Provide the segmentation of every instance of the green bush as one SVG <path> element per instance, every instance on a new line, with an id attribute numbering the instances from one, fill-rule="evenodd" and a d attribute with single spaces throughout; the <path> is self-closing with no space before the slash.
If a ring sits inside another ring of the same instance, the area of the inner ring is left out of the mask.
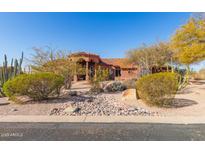
<path id="1" fill-rule="evenodd" d="M 172 103 L 174 97 L 177 91 L 178 87 L 178 74 L 174 73 L 167 72 L 163 73 L 158 73 L 145 76 L 141 78 L 137 81 L 137 91 L 140 98 L 150 105 L 164 106 L 169 105 Z"/>
<path id="2" fill-rule="evenodd" d="M 35 100 L 41 100 L 48 99 L 48 97 L 53 96 L 58 96 L 60 93 L 60 89 L 63 85 L 64 83 L 64 79 L 60 76 L 53 73 L 38 73 L 34 74 L 26 74 L 20 75 L 8 81 L 4 84 L 3 90 L 6 95 L 6 96 L 11 98 L 17 96 L 25 95 Z"/>

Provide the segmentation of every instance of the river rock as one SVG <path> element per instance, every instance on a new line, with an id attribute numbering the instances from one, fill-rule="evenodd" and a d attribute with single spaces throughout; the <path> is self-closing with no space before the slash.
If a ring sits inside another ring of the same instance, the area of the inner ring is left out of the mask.
<path id="1" fill-rule="evenodd" d="M 71 96 L 77 96 L 77 91 L 70 91 L 68 94 Z"/>
<path id="2" fill-rule="evenodd" d="M 7 102 L 0 102 L 0 106 L 3 105 L 1 106 L 5 105 L 9 105 L 11 103 Z"/>
<path id="3" fill-rule="evenodd" d="M 75 107 L 69 106 L 63 110 L 63 112 L 68 114 L 76 112 L 77 112 L 81 109 L 79 107 Z"/>
<path id="4" fill-rule="evenodd" d="M 123 116 L 138 115 L 144 115 L 142 116 L 149 115 L 153 115 L 153 113 L 144 110 L 140 108 L 135 106 L 136 105 L 127 104 L 127 102 L 132 102 L 136 104 L 136 101 L 128 101 L 122 102 L 121 99 L 121 95 L 123 94 L 118 93 L 114 94 L 110 94 L 102 93 L 103 94 L 93 95 L 85 95 L 72 97 L 72 103 L 63 105 L 64 106 L 59 107 L 53 115 L 61 115 L 76 116 L 80 116 L 84 115 L 89 116 L 120 116 L 125 115 Z"/>
<path id="5" fill-rule="evenodd" d="M 15 108 L 14 108 L 10 110 L 12 111 L 10 112 L 15 112 L 19 110 Z"/>

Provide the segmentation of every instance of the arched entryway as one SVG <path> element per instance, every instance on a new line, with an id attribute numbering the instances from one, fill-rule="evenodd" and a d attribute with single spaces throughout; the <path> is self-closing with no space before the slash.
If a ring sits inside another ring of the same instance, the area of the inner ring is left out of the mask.
<path id="1" fill-rule="evenodd" d="M 82 58 L 80 58 L 76 63 L 78 68 L 76 69 L 79 69 L 77 73 L 77 81 L 81 81 L 86 80 L 86 71 L 85 73 L 86 67 L 86 61 Z"/>
<path id="2" fill-rule="evenodd" d="M 94 77 L 95 76 L 96 64 L 95 62 L 91 60 L 87 61 L 86 59 L 82 58 L 81 58 L 77 60 L 76 59 L 77 69 L 79 68 L 83 71 L 78 71 L 78 69 L 74 77 L 74 81 L 84 81 L 84 80 L 88 81 Z"/>

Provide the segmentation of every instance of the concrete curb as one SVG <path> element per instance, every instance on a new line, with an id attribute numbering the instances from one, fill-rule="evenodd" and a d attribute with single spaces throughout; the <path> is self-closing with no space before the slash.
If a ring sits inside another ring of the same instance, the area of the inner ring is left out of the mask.
<path id="1" fill-rule="evenodd" d="M 205 117 L 184 116 L 178 117 L 174 116 L 164 117 L 142 116 L 36 116 L 24 115 L 20 116 L 14 115 L 0 115 L 0 122 L 63 122 L 82 123 L 155 123 L 184 124 L 205 124 Z"/>

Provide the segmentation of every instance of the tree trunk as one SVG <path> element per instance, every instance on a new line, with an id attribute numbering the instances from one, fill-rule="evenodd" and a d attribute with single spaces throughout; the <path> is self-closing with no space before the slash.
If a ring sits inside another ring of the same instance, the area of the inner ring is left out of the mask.
<path id="1" fill-rule="evenodd" d="M 171 57 L 171 65 L 172 73 L 174 73 L 174 70 L 173 61 Z"/>

